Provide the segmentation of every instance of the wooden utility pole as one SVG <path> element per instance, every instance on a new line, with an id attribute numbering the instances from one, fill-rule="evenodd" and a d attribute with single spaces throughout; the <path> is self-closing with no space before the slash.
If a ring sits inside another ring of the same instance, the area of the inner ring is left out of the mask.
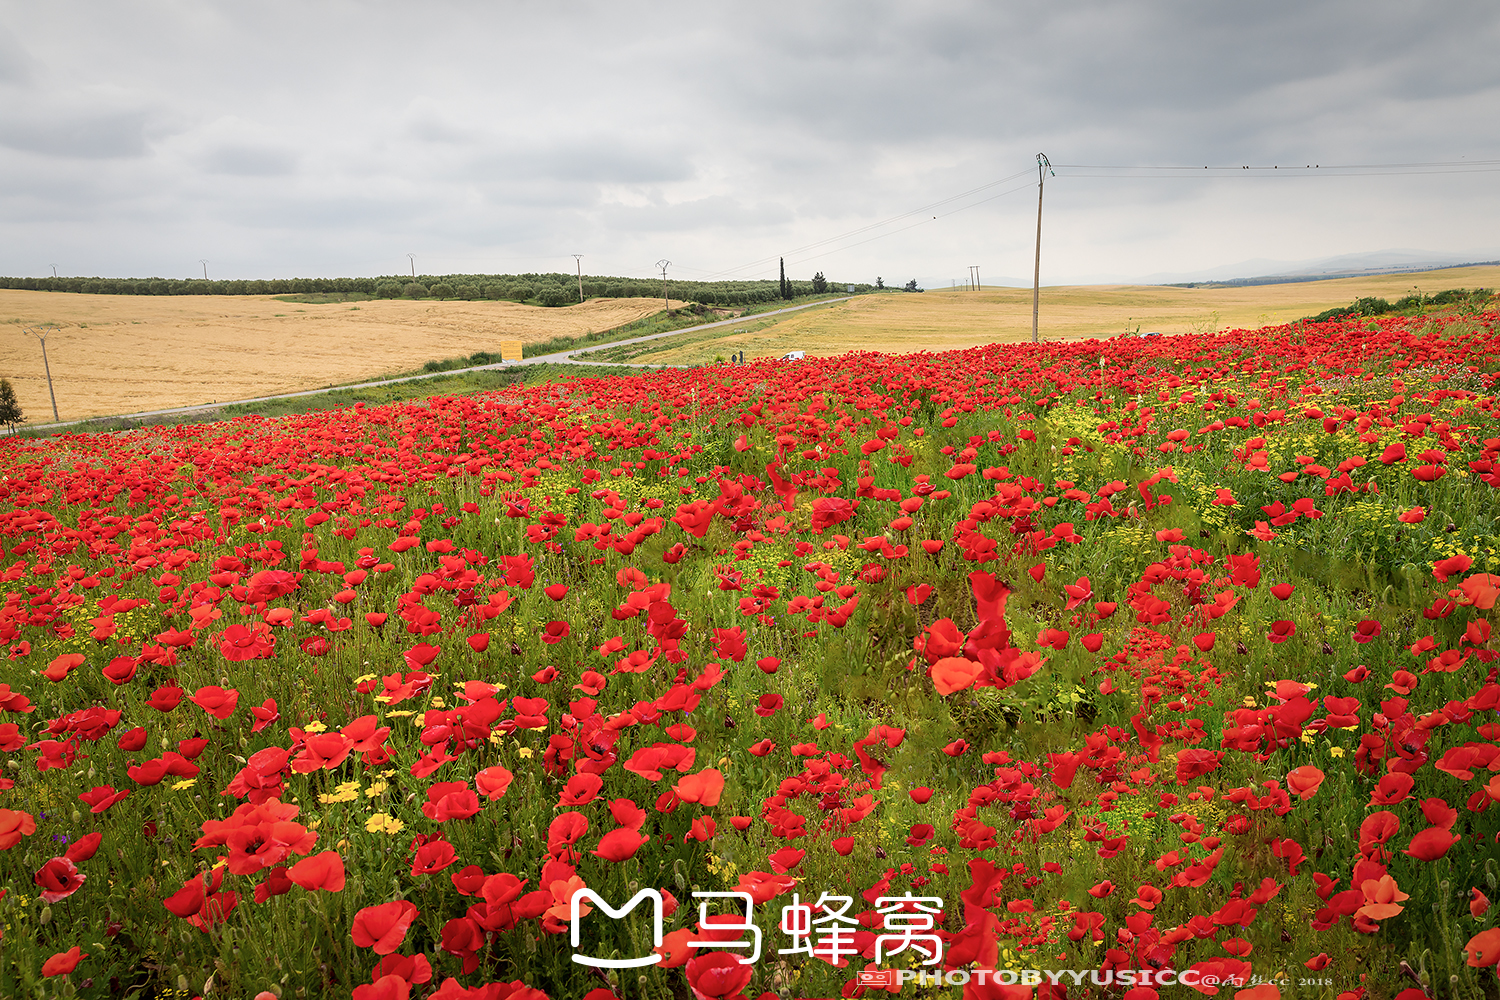
<path id="1" fill-rule="evenodd" d="M 60 422 L 52 381 L 50 375 L 50 366 L 48 362 L 45 347 L 47 335 L 56 327 L 43 327 L 39 328 L 26 328 L 27 332 L 37 337 L 41 344 L 45 370 L 54 417 L 54 422 Z M 42 329 L 46 332 L 38 332 Z"/>
<path id="2" fill-rule="evenodd" d="M 1050 163 L 1044 153 L 1037 153 L 1039 176 L 1038 212 L 1036 242 L 1034 281 L 1032 343 L 1039 343 L 1039 296 L 1040 250 L 1042 219 L 1042 203 L 1045 174 L 1051 172 Z"/>
<path id="3" fill-rule="evenodd" d="M 582 254 L 573 254 L 577 266 L 579 302 L 582 303 L 584 300 L 584 293 L 581 278 L 581 260 Z"/>

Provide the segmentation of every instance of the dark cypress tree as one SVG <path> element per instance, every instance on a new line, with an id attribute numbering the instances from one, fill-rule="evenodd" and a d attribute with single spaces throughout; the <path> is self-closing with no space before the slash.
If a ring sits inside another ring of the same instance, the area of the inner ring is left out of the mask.
<path id="1" fill-rule="evenodd" d="M 780 258 L 780 295 L 782 299 L 790 299 L 790 289 L 788 281 L 785 274 L 784 258 Z"/>
<path id="2" fill-rule="evenodd" d="M 12 386 L 8 380 L 0 378 L 0 425 L 6 426 L 14 434 L 15 425 L 22 420 L 23 414 Z"/>

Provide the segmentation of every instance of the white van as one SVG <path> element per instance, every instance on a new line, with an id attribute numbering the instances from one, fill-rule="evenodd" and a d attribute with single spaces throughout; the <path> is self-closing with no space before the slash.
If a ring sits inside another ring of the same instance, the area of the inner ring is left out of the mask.
<path id="1" fill-rule="evenodd" d="M 799 361 L 805 359 L 805 351 L 799 350 L 794 350 L 782 356 L 781 360 Z"/>

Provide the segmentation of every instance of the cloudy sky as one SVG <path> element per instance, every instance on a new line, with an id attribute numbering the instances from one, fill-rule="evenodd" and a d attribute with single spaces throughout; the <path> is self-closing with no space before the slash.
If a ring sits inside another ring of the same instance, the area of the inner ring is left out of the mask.
<path id="1" fill-rule="evenodd" d="M 663 257 L 680 278 L 773 278 L 784 254 L 790 276 L 947 285 L 979 264 L 983 279 L 1030 281 L 1036 218 L 1036 153 L 1059 165 L 1045 188 L 1044 283 L 1175 275 L 1255 261 L 1290 261 L 1395 248 L 1500 254 L 1500 7 L 1491 0 L 1271 0 L 1250 4 L 1165 0 L 1060 3 L 762 2 L 758 4 L 539 2 L 416 3 L 22 2 L 0 0 L 0 274 L 191 277 L 247 277 L 369 275 L 407 271 L 410 252 L 420 273 L 572 270 L 578 252 L 588 273 L 648 276 Z M 1277 171 L 1088 169 L 1068 167 L 1277 166 Z M 1466 165 L 1342 171 L 1291 167 L 1414 163 Z"/>

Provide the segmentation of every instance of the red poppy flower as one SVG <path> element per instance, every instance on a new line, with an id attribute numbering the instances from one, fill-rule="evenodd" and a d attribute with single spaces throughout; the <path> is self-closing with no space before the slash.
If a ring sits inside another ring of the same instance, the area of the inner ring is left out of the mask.
<path id="1" fill-rule="evenodd" d="M 147 702 L 152 708 L 164 713 L 168 713 L 174 710 L 180 702 L 184 694 L 182 689 L 174 685 L 167 685 L 158 688 Z"/>
<path id="2" fill-rule="evenodd" d="M 401 945 L 410 926 L 420 912 L 413 904 L 405 900 L 397 900 L 364 908 L 356 913 L 351 929 L 351 938 L 357 947 L 371 948 L 376 954 L 386 955 L 396 951 Z"/>
<path id="3" fill-rule="evenodd" d="M 570 808 L 585 805 L 597 798 L 603 784 L 603 779 L 593 773 L 578 773 L 570 777 L 560 794 L 558 806 L 566 808 Z"/>
<path id="4" fill-rule="evenodd" d="M 709 768 L 696 773 L 687 775 L 673 786 L 673 790 L 682 801 L 696 803 L 709 808 L 718 805 L 725 783 L 723 775 L 718 769 Z"/>
<path id="5" fill-rule="evenodd" d="M 688 984 L 696 1000 L 722 1000 L 739 996 L 742 989 L 749 984 L 754 967 L 742 961 L 741 957 L 725 951 L 714 951 L 700 954 L 688 960 L 685 967 Z"/>
<path id="6" fill-rule="evenodd" d="M 273 723 L 280 720 L 278 707 L 274 698 L 267 698 L 261 706 L 249 708 L 249 710 L 254 720 L 251 730 L 252 733 L 258 732 Z"/>
<path id="7" fill-rule="evenodd" d="M 1163 897 L 1162 891 L 1149 884 L 1144 884 L 1139 887 L 1136 896 L 1128 901 L 1148 910 L 1154 910 L 1155 906 L 1160 903 Z"/>
<path id="8" fill-rule="evenodd" d="M 1176 779 L 1178 784 L 1185 786 L 1200 777 L 1217 769 L 1224 755 L 1220 752 L 1203 749 L 1187 748 L 1176 752 Z"/>
<path id="9" fill-rule="evenodd" d="M 961 657 L 948 656 L 940 659 L 932 665 L 930 672 L 934 685 L 940 695 L 946 696 L 968 688 L 985 672 L 983 664 Z"/>
<path id="10" fill-rule="evenodd" d="M 435 873 L 449 867 L 458 860 L 455 849 L 451 843 L 445 840 L 434 840 L 421 845 L 414 851 L 411 867 L 411 874 L 415 877 L 419 875 Z"/>
<path id="11" fill-rule="evenodd" d="M 580 678 L 580 683 L 573 686 L 575 690 L 578 690 L 589 696 L 596 696 L 607 686 L 608 680 L 604 675 L 592 670 L 585 670 Z"/>
<path id="12" fill-rule="evenodd" d="M 216 719 L 226 720 L 234 713 L 240 693 L 234 689 L 226 689 L 211 685 L 199 688 L 192 698 L 192 702 Z"/>
<path id="13" fill-rule="evenodd" d="M 932 797 L 934 793 L 932 789 L 925 787 L 917 787 L 909 790 L 909 795 L 912 800 L 919 805 L 927 803 Z"/>
<path id="14" fill-rule="evenodd" d="M 80 863 L 88 860 L 94 856 L 102 842 L 102 833 L 96 831 L 81 838 L 72 844 L 64 854 L 67 859 L 76 863 Z"/>
<path id="15" fill-rule="evenodd" d="M 499 766 L 492 766 L 475 773 L 475 785 L 479 792 L 491 800 L 497 800 L 504 796 L 514 777 L 511 771 Z"/>
<path id="16" fill-rule="evenodd" d="M 768 693 L 761 696 L 754 710 L 755 714 L 764 718 L 769 718 L 782 708 L 784 701 L 782 694 Z"/>
<path id="17" fill-rule="evenodd" d="M 477 794 L 463 782 L 438 782 L 429 787 L 428 794 L 429 801 L 423 804 L 422 811 L 428 818 L 440 823 L 453 819 L 466 819 L 476 814 L 480 808 Z"/>
<path id="18" fill-rule="evenodd" d="M 957 757 L 963 755 L 969 748 L 969 744 L 963 740 L 958 740 L 943 747 L 942 752 L 951 757 Z"/>
<path id="19" fill-rule="evenodd" d="M 1413 837 L 1408 847 L 1402 852 L 1418 860 L 1428 862 L 1442 858 L 1459 838 L 1455 836 L 1446 828 L 1439 826 L 1432 826 Z"/>
<path id="20" fill-rule="evenodd" d="M 1277 620 L 1272 623 L 1271 629 L 1266 638 L 1274 644 L 1282 643 L 1293 637 L 1296 632 L 1295 623 L 1289 620 Z"/>
<path id="21" fill-rule="evenodd" d="M 75 970 L 83 958 L 87 957 L 87 953 L 81 953 L 80 947 L 75 945 L 66 952 L 56 953 L 49 957 L 43 964 L 41 968 L 41 974 L 45 977 L 50 977 L 68 974 Z"/>
<path id="22" fill-rule="evenodd" d="M 41 889 L 40 894 L 44 901 L 50 904 L 70 896 L 82 886 L 87 877 L 80 873 L 72 860 L 65 857 L 56 857 L 47 861 L 35 874 L 33 883 Z"/>
<path id="23" fill-rule="evenodd" d="M 1415 783 L 1411 775 L 1399 772 L 1389 772 L 1381 777 L 1371 795 L 1370 806 L 1387 806 L 1399 804 L 1408 797 Z"/>
<path id="24" fill-rule="evenodd" d="M 1325 779 L 1325 774 L 1317 768 L 1309 765 L 1296 768 L 1287 774 L 1288 789 L 1300 799 L 1307 799 L 1315 795 Z"/>
<path id="25" fill-rule="evenodd" d="M 550 621 L 543 629 L 541 636 L 543 642 L 549 644 L 556 644 L 560 642 L 570 634 L 570 624 L 563 621 Z"/>
<path id="26" fill-rule="evenodd" d="M 597 849 L 590 853 L 607 861 L 618 863 L 630 859 L 649 838 L 640 834 L 637 830 L 627 827 L 621 827 L 606 834 L 601 839 Z"/>
<path id="27" fill-rule="evenodd" d="M 60 655 L 53 659 L 42 673 L 49 680 L 55 683 L 64 679 L 71 671 L 84 663 L 86 658 L 83 654 L 75 653 L 68 653 Z"/>
<path id="28" fill-rule="evenodd" d="M 256 904 L 261 904 L 274 897 L 284 895 L 290 891 L 294 884 L 287 874 L 288 868 L 281 866 L 277 866 L 270 869 L 265 878 L 256 888 L 254 897 Z"/>
<path id="29" fill-rule="evenodd" d="M 1494 966 L 1500 961 L 1500 928 L 1491 928 L 1476 935 L 1466 943 L 1464 950 L 1467 954 L 1466 964 L 1475 968 L 1482 968 Z"/>
<path id="30" fill-rule="evenodd" d="M 286 870 L 286 877 L 292 882 L 306 890 L 322 890 L 332 892 L 341 891 L 345 885 L 345 871 L 342 859 L 337 851 L 330 850 L 304 858 Z"/>
<path id="31" fill-rule="evenodd" d="M 138 664 L 134 657 L 123 656 L 112 659 L 108 665 L 103 668 L 102 672 L 105 678 L 116 685 L 123 685 L 133 679 L 136 673 Z"/>

